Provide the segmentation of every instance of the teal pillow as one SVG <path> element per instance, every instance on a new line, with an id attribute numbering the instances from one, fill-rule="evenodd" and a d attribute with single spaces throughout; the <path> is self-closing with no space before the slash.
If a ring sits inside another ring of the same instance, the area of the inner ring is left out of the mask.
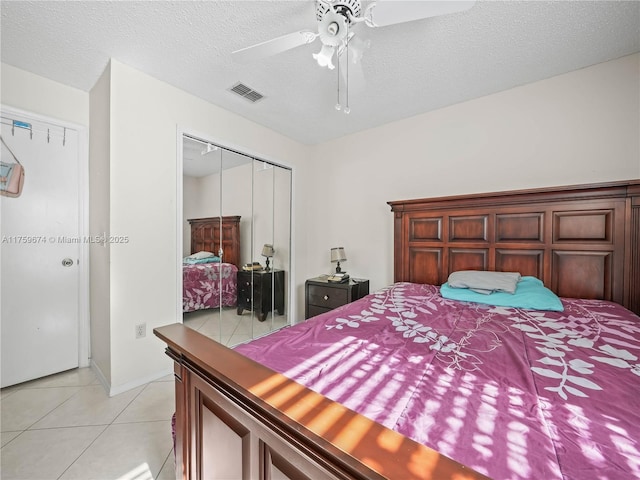
<path id="1" fill-rule="evenodd" d="M 200 258 L 184 257 L 183 260 L 183 264 L 187 265 L 191 265 L 211 263 L 218 263 L 221 261 L 220 257 L 216 256 L 209 256 L 211 257 Z"/>
<path id="2" fill-rule="evenodd" d="M 540 280 L 535 277 L 529 276 L 524 276 L 518 283 L 514 294 L 502 292 L 494 292 L 488 295 L 475 292 L 467 288 L 454 288 L 445 283 L 441 286 L 440 290 L 442 297 L 455 300 L 467 301 L 498 306 L 512 307 L 525 309 L 536 310 L 563 311 L 564 309 L 562 302 L 553 292 L 546 288 Z"/>

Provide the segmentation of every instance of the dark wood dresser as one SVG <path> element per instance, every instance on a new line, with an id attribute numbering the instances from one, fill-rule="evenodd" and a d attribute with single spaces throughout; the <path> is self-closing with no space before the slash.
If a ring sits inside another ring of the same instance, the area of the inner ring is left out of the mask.
<path id="1" fill-rule="evenodd" d="M 249 271 L 239 270 L 237 274 L 237 314 L 241 315 L 244 310 L 252 310 L 252 304 L 259 321 L 264 321 L 268 313 L 272 310 L 277 310 L 280 315 L 284 315 L 284 286 L 285 278 L 283 270 L 257 271 Z"/>
<path id="2" fill-rule="evenodd" d="M 325 275 L 310 279 L 305 282 L 305 319 L 321 314 L 361 298 L 369 293 L 369 280 L 363 279 L 350 278 L 348 282 L 342 283 L 332 283 L 327 280 L 328 275 Z"/>

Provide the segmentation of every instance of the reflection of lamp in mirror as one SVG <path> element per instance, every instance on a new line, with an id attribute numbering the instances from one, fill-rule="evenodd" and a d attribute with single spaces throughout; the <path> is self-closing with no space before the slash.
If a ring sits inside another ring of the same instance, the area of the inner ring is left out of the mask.
<path id="1" fill-rule="evenodd" d="M 331 249 L 331 262 L 337 262 L 336 273 L 343 273 L 340 266 L 340 262 L 347 260 L 345 252 L 343 247 L 335 247 Z"/>
<path id="2" fill-rule="evenodd" d="M 270 271 L 269 260 L 269 258 L 273 257 L 275 252 L 272 244 L 264 244 L 262 251 L 262 256 L 266 257 L 266 264 L 265 271 Z"/>

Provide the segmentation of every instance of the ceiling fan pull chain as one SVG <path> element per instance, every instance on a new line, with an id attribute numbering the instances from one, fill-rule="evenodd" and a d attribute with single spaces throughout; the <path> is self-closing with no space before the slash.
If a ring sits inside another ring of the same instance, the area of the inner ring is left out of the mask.
<path id="1" fill-rule="evenodd" d="M 337 87 L 337 102 L 335 105 L 335 110 L 340 111 L 342 107 L 340 101 L 340 60 L 338 54 L 337 57 Z"/>
<path id="2" fill-rule="evenodd" d="M 349 100 L 349 61 L 350 63 L 349 56 L 349 28 L 350 24 L 347 21 L 346 27 L 347 31 L 346 40 L 346 46 L 345 51 L 346 57 L 345 88 L 346 104 L 344 110 L 345 115 L 350 113 Z"/>

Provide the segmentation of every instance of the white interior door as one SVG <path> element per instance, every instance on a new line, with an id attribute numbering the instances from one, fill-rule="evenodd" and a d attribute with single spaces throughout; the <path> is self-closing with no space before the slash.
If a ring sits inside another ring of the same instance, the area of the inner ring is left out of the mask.
<path id="1" fill-rule="evenodd" d="M 17 198 L 0 196 L 1 270 L 1 386 L 4 387 L 79 366 L 79 293 L 81 246 L 80 225 L 79 143 L 77 131 L 58 129 L 32 122 L 33 131 L 8 125 L 3 112 L 1 131 L 3 139 L 24 166 L 25 178 L 22 194 Z M 2 144 L 1 157 L 3 162 L 13 162 L 11 155 Z"/>

